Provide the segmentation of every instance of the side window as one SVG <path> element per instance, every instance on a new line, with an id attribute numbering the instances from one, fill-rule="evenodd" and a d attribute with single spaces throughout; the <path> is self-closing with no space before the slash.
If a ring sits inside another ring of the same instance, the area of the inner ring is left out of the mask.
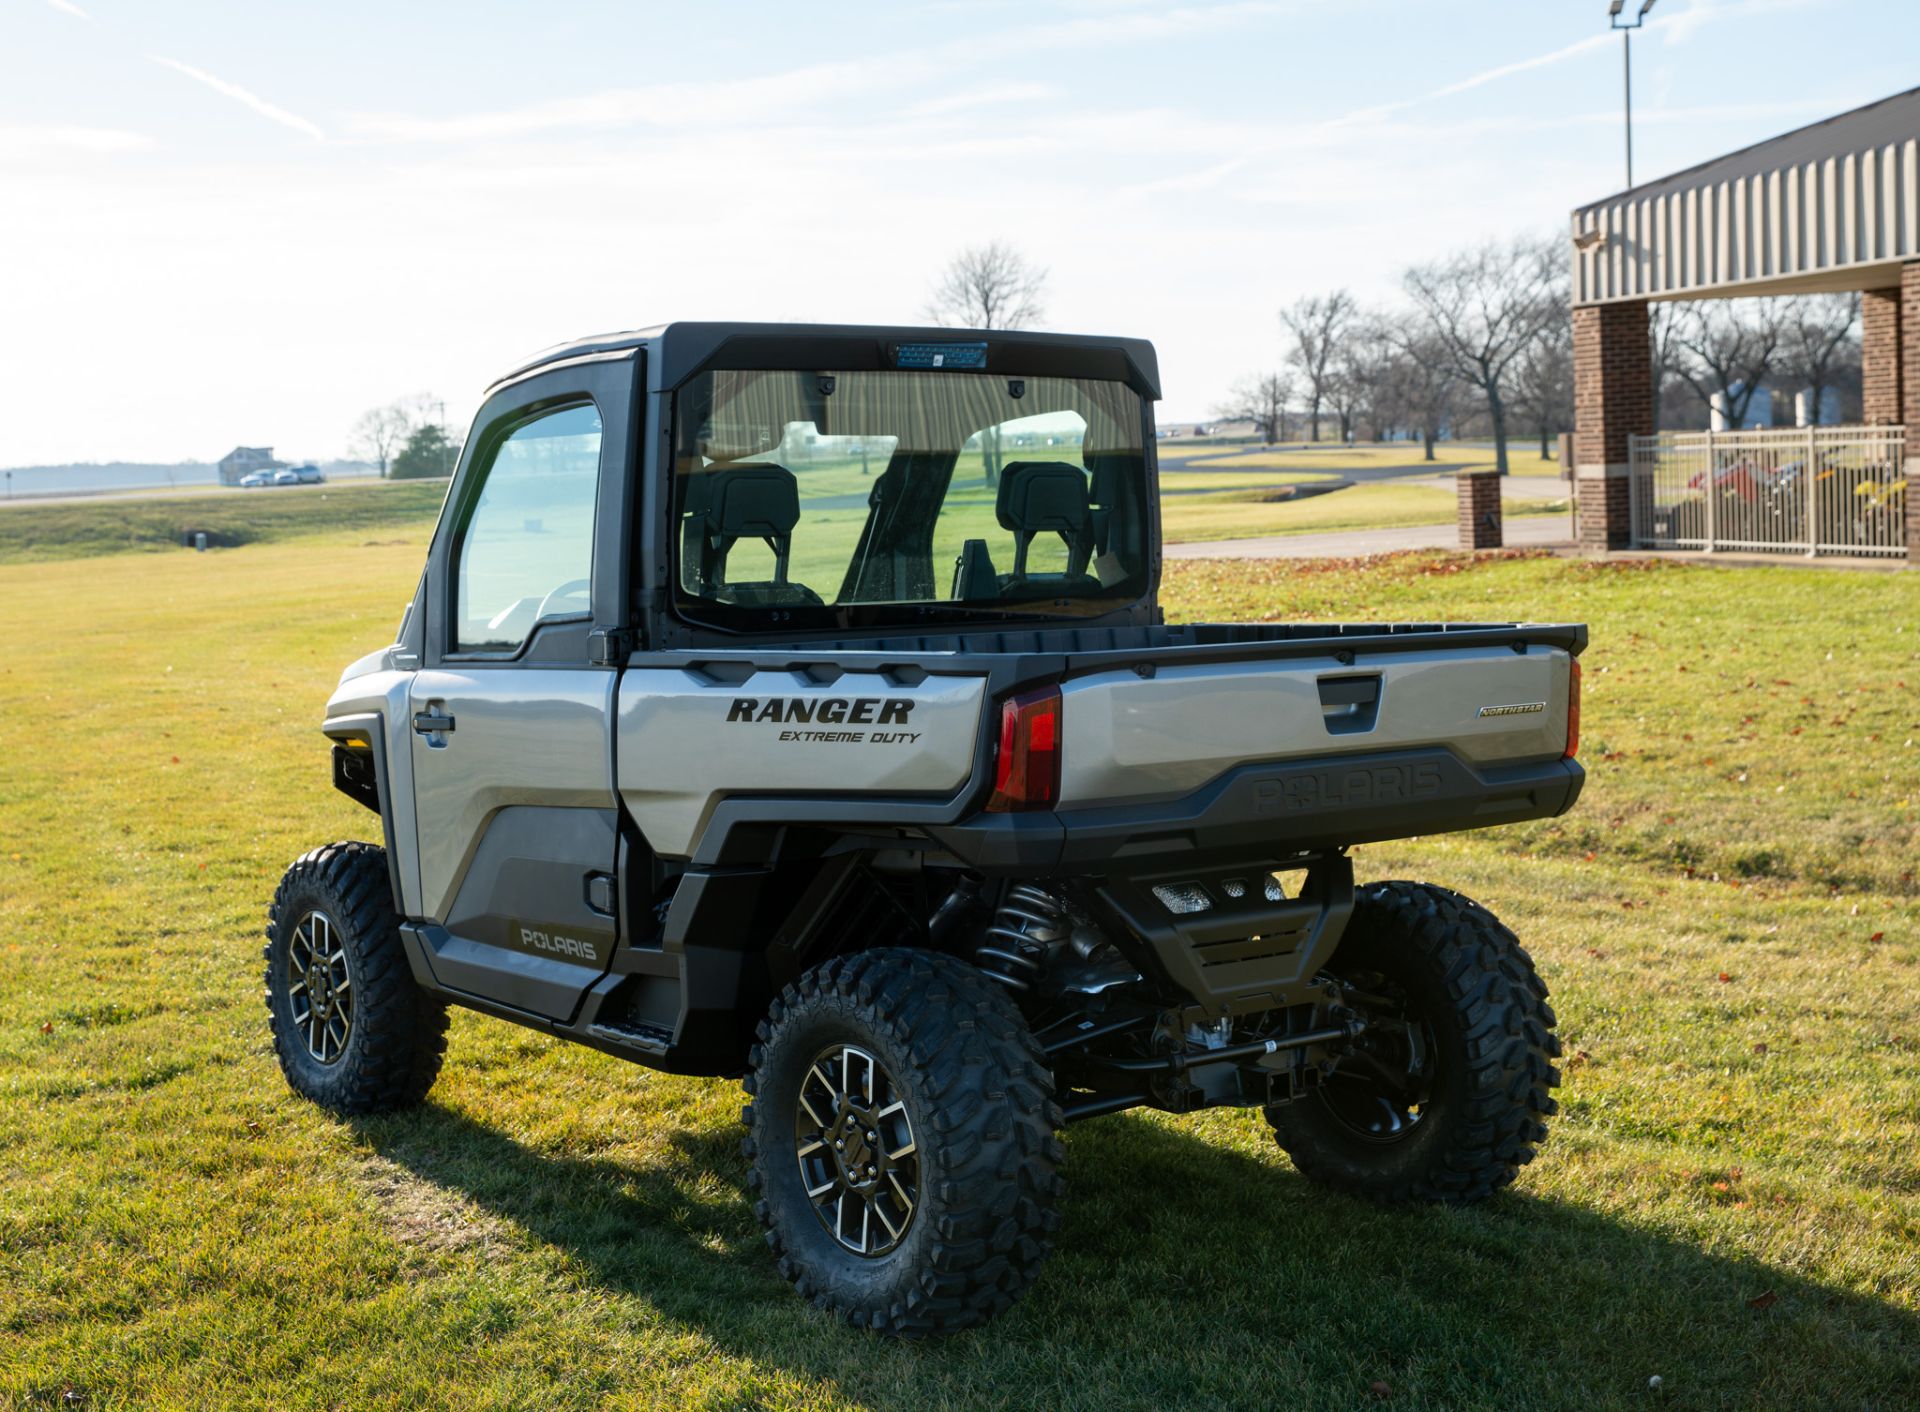
<path id="1" fill-rule="evenodd" d="M 595 499 L 598 485 L 602 426 L 598 410 L 590 404 L 549 411 L 520 425 L 493 449 L 482 471 L 480 494 L 459 536 L 454 571 L 456 614 L 453 635 L 455 651 L 516 651 L 540 620 L 588 613 Z"/>

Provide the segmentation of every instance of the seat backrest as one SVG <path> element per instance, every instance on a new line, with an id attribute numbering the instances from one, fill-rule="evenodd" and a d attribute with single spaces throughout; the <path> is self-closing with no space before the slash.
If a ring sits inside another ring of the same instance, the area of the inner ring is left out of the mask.
<path id="1" fill-rule="evenodd" d="M 1047 532 L 1058 533 L 1069 548 L 1068 575 L 1082 575 L 1091 551 L 1091 520 L 1087 472 L 1066 462 L 1015 462 L 1007 463 L 1002 470 L 996 498 L 996 515 L 1000 525 L 1014 534 L 1016 552 L 1012 575 L 1016 581 L 1025 577 L 1028 550 L 1034 535 Z"/>
<path id="2" fill-rule="evenodd" d="M 699 564 L 703 584 L 714 589 L 725 585 L 727 555 L 740 538 L 763 540 L 775 555 L 774 585 L 786 585 L 792 532 L 800 516 L 797 481 L 792 471 L 776 464 L 749 464 L 704 472 L 693 477 L 689 486 L 683 528 L 683 550 L 689 559 Z"/>

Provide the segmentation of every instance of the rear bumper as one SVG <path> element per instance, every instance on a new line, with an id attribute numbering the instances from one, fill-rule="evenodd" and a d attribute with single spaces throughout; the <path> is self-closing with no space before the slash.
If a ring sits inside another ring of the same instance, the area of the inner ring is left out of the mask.
<path id="1" fill-rule="evenodd" d="M 987 871 L 1092 873 L 1150 871 L 1162 865 L 1254 861 L 1410 836 L 1457 831 L 1559 815 L 1574 805 L 1585 779 L 1578 761 L 1557 759 L 1493 767 L 1474 767 L 1442 747 L 1240 766 L 1194 792 L 1171 799 L 1029 814 L 977 815 L 959 823 L 928 830 L 963 861 Z"/>

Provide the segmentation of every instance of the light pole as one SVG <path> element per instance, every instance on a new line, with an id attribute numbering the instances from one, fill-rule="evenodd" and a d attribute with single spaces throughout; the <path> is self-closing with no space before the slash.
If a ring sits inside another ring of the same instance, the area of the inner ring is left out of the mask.
<path id="1" fill-rule="evenodd" d="M 1620 18 L 1626 0 L 1609 0 L 1609 13 L 1610 29 L 1621 31 L 1623 40 L 1623 63 L 1625 114 L 1626 189 L 1633 187 L 1632 163 L 1631 98 L 1631 33 L 1643 25 L 1656 0 L 1644 0 L 1633 22 L 1625 22 Z"/>

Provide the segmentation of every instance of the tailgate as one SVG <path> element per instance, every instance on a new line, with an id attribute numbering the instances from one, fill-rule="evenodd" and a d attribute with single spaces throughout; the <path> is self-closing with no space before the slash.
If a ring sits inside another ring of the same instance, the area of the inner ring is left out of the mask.
<path id="1" fill-rule="evenodd" d="M 1061 810 L 1147 803 L 1187 796 L 1249 763 L 1343 760 L 1376 754 L 1407 760 L 1409 774 L 1386 772 L 1349 783 L 1389 804 L 1396 790 L 1420 791 L 1419 760 L 1443 751 L 1476 776 L 1502 773 L 1502 767 L 1560 760 L 1566 749 L 1572 656 L 1563 649 L 1535 644 L 1520 650 L 1504 645 L 1427 647 L 1361 656 L 1351 665 L 1328 656 L 1180 663 L 1178 648 L 1148 665 L 1084 674 L 1063 684 Z M 1341 784 L 1294 772 L 1315 793 Z"/>

